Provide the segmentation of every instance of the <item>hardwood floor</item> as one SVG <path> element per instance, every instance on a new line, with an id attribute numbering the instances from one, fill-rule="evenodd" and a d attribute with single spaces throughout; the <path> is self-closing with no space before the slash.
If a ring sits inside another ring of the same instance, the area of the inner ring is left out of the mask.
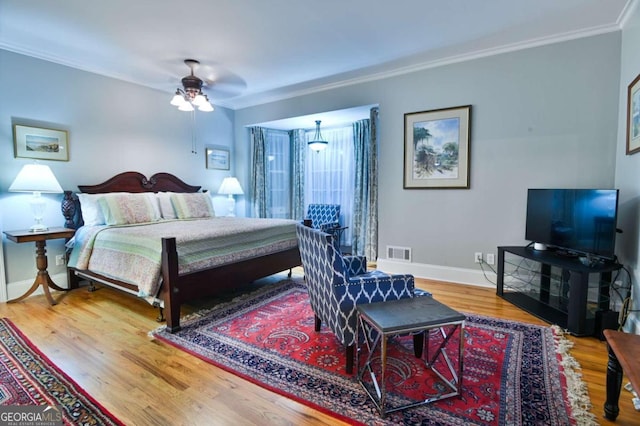
<path id="1" fill-rule="evenodd" d="M 89 292 L 84 287 L 65 294 L 53 293 L 61 302 L 53 307 L 48 306 L 43 295 L 31 297 L 19 303 L 0 303 L 0 316 L 9 318 L 55 363 L 126 425 L 197 425 L 226 424 L 313 425 L 336 424 L 335 419 L 296 402 L 263 389 L 168 345 L 154 340 L 147 334 L 160 325 L 154 321 L 157 311 L 140 299 L 99 285 L 99 291 Z M 620 400 L 620 415 L 614 424 L 603 418 L 607 356 L 605 343 L 593 338 L 569 338 L 575 345 L 570 353 L 581 363 L 583 379 L 587 382 L 594 412 L 601 424 L 640 425 L 640 414 L 634 410 L 629 393 L 623 390 Z M 418 279 L 415 286 L 431 291 L 438 300 L 460 311 L 538 324 L 547 324 L 497 297 L 492 289 Z M 262 283 L 278 280 L 281 276 L 270 278 Z M 198 309 L 185 307 L 183 313 Z"/>

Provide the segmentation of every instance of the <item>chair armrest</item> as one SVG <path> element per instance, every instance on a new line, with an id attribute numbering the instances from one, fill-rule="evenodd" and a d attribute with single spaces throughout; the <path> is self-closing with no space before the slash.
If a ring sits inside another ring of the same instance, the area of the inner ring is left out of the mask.
<path id="1" fill-rule="evenodd" d="M 320 224 L 317 228 L 323 231 L 324 232 L 331 233 L 329 232 L 334 231 L 340 228 L 340 224 L 337 222 L 329 222 L 331 223 L 326 223 Z"/>
<path id="2" fill-rule="evenodd" d="M 343 256 L 346 271 L 350 277 L 367 273 L 367 260 L 365 256 Z"/>

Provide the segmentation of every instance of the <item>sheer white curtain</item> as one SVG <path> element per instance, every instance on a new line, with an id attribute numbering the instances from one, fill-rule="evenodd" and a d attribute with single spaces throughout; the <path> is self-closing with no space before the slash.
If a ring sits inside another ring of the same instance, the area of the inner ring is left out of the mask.
<path id="1" fill-rule="evenodd" d="M 354 183 L 354 164 L 353 129 L 350 123 L 347 127 L 329 128 L 321 128 L 322 138 L 328 141 L 327 149 L 319 152 L 309 151 L 306 155 L 305 182 L 304 196 L 305 200 L 305 207 L 312 203 L 333 204 L 340 204 L 341 208 L 340 224 L 350 227 L 344 232 L 342 239 L 343 244 L 350 242 L 352 237 L 353 219 Z M 315 134 L 315 130 L 307 130 L 306 135 L 306 141 L 311 140 Z"/>
<path id="2" fill-rule="evenodd" d="M 267 204 L 267 217 L 276 218 L 291 218 L 291 202 L 290 197 L 291 179 L 290 140 L 289 132 L 264 128 L 265 136 L 266 172 L 267 180 L 266 188 L 271 193 Z"/>

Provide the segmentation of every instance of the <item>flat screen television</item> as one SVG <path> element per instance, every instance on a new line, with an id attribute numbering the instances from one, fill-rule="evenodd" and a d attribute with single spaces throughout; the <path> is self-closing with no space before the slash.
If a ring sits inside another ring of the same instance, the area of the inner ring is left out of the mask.
<path id="1" fill-rule="evenodd" d="M 614 189 L 528 189 L 525 239 L 537 243 L 580 255 L 589 255 L 610 260 L 614 258 L 618 200 L 618 190 Z"/>

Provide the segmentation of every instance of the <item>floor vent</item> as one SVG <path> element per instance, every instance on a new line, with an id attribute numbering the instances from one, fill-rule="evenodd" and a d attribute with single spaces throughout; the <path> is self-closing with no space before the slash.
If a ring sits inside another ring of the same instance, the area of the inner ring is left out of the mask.
<path id="1" fill-rule="evenodd" d="M 387 246 L 387 259 L 394 260 L 406 262 L 411 262 L 411 248 L 405 247 L 391 246 Z"/>

